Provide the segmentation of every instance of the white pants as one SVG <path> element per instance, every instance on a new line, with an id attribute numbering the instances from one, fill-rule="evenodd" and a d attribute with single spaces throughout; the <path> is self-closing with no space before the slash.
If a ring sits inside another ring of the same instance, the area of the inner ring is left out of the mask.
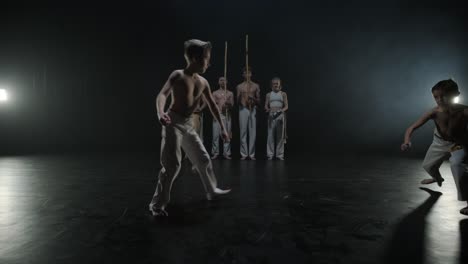
<path id="1" fill-rule="evenodd" d="M 435 135 L 434 134 L 434 139 L 427 152 L 423 162 L 423 167 L 431 177 L 437 180 L 438 179 L 442 178 L 439 169 L 443 162 L 446 158 L 450 157 L 449 161 L 450 163 L 452 173 L 457 190 L 458 196 L 458 200 L 462 201 L 466 201 L 468 197 L 466 195 L 468 190 L 467 186 L 468 182 L 468 177 L 465 160 L 466 154 L 465 149 L 455 150 L 457 151 L 450 152 L 451 148 L 455 145 L 453 142 L 446 141 Z"/>
<path id="2" fill-rule="evenodd" d="M 196 133 L 198 134 L 201 141 L 203 144 L 203 114 L 204 113 L 201 112 L 197 113 L 193 113 L 191 117 L 192 122 L 192 126 Z M 183 155 L 182 168 L 182 173 L 185 171 L 189 170 L 189 169 L 194 172 L 196 171 L 196 167 L 191 163 L 186 154 Z"/>
<path id="3" fill-rule="evenodd" d="M 212 166 L 211 159 L 202 142 L 199 136 L 194 129 L 192 125 L 192 121 L 191 117 L 187 118 L 179 115 L 173 112 L 168 112 L 172 123 L 168 126 L 163 126 L 162 133 L 161 151 L 160 156 L 162 168 L 159 174 L 157 186 L 153 197 L 150 204 L 151 207 L 164 209 L 169 202 L 172 185 L 179 173 L 181 168 L 181 150 L 183 149 L 189 159 L 196 168 L 199 174 L 205 189 L 206 193 L 213 193 L 217 185 L 216 178 Z"/>
<path id="4" fill-rule="evenodd" d="M 213 132 L 212 151 L 212 155 L 218 155 L 220 154 L 219 149 L 219 140 L 221 133 L 221 127 L 219 123 L 214 118 L 213 123 Z M 223 114 L 221 114 L 221 119 L 229 135 L 231 134 L 231 119 L 230 115 L 226 116 Z M 230 156 L 231 154 L 231 147 L 230 142 L 224 142 L 223 145 L 224 155 L 226 156 Z"/>
<path id="5" fill-rule="evenodd" d="M 204 135 L 203 134 L 203 113 L 199 112 L 201 113 L 194 113 L 192 116 L 193 127 L 199 136 L 202 142 L 203 142 Z"/>
<path id="6" fill-rule="evenodd" d="M 285 129 L 284 128 L 284 113 L 279 113 L 273 112 L 269 114 L 268 123 L 267 151 L 267 157 L 271 159 L 274 155 L 276 149 L 276 158 L 284 158 Z M 276 143 L 276 148 L 275 146 Z"/>
<path id="7" fill-rule="evenodd" d="M 248 156 L 255 157 L 255 152 L 256 130 L 256 109 L 254 108 L 250 111 L 247 107 L 240 106 L 239 113 L 240 140 L 240 155 L 244 158 Z M 249 135 L 249 141 L 247 144 L 247 132 Z"/>

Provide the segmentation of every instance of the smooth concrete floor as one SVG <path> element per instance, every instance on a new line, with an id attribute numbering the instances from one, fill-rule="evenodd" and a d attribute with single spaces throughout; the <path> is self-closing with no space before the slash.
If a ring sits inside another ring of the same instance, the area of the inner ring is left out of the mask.
<path id="1" fill-rule="evenodd" d="M 258 161 L 218 160 L 213 162 L 220 186 L 233 188 L 232 194 L 221 200 L 210 202 L 205 200 L 201 182 L 197 175 L 182 174 L 175 183 L 167 219 L 154 219 L 146 209 L 155 188 L 159 166 L 158 158 L 150 154 L 129 153 L 125 154 L 104 154 L 48 156 L 0 156 L 0 264 L 103 263 L 360 263 L 468 263 L 468 218 L 458 213 L 465 204 L 456 200 L 456 190 L 448 165 L 444 164 L 441 169 L 446 180 L 442 188 L 430 184 L 425 191 L 418 182 L 427 176 L 421 167 L 421 159 L 376 155 L 310 156 L 290 157 L 285 161 Z"/>

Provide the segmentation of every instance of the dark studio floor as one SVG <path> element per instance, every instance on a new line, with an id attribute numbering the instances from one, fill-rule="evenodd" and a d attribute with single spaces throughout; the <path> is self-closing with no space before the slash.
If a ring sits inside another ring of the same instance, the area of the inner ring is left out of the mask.
<path id="1" fill-rule="evenodd" d="M 49 156 L 0 156 L 0 263 L 9 264 L 18 263 L 159 263 L 421 263 L 468 263 L 468 219 L 457 212 L 465 204 L 456 200 L 455 187 L 447 164 L 442 165 L 442 173 L 446 179 L 442 188 L 432 185 L 426 187 L 440 192 L 444 195 L 420 189 L 419 181 L 426 176 L 421 166 L 421 159 L 364 155 L 358 156 L 290 157 L 285 161 L 264 161 L 215 160 L 214 165 L 221 187 L 232 187 L 232 194 L 221 200 L 209 202 L 204 199 L 201 182 L 196 175 L 183 175 L 176 181 L 167 219 L 154 219 L 146 209 L 154 190 L 159 164 L 156 157 L 150 154 L 130 154 Z"/>

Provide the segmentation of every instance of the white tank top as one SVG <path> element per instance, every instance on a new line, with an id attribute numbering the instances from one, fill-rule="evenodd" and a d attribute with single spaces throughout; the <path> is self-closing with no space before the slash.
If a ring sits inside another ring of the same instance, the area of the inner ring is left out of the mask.
<path id="1" fill-rule="evenodd" d="M 282 108 L 283 106 L 283 96 L 281 91 L 277 92 L 271 92 L 270 95 L 270 99 L 269 97 L 270 103 L 269 107 L 272 108 Z"/>

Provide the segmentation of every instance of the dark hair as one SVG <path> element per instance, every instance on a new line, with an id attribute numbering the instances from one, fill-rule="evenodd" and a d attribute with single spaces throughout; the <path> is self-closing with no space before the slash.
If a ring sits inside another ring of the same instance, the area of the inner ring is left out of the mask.
<path id="1" fill-rule="evenodd" d="M 433 86 L 431 91 L 433 92 L 437 90 L 441 90 L 443 93 L 448 94 L 459 94 L 459 91 L 457 83 L 451 79 L 447 79 L 449 80 L 444 80 L 440 81 L 435 85 Z"/>
<path id="2" fill-rule="evenodd" d="M 275 81 L 276 80 L 281 82 L 281 79 L 279 77 L 276 77 L 272 78 L 271 82 Z"/>
<path id="3" fill-rule="evenodd" d="M 190 40 L 185 41 L 184 46 L 184 53 L 187 59 L 189 60 L 195 57 L 195 58 L 199 59 L 203 57 L 205 50 L 213 48 L 210 42 L 207 42 L 196 39 L 192 39 Z"/>

